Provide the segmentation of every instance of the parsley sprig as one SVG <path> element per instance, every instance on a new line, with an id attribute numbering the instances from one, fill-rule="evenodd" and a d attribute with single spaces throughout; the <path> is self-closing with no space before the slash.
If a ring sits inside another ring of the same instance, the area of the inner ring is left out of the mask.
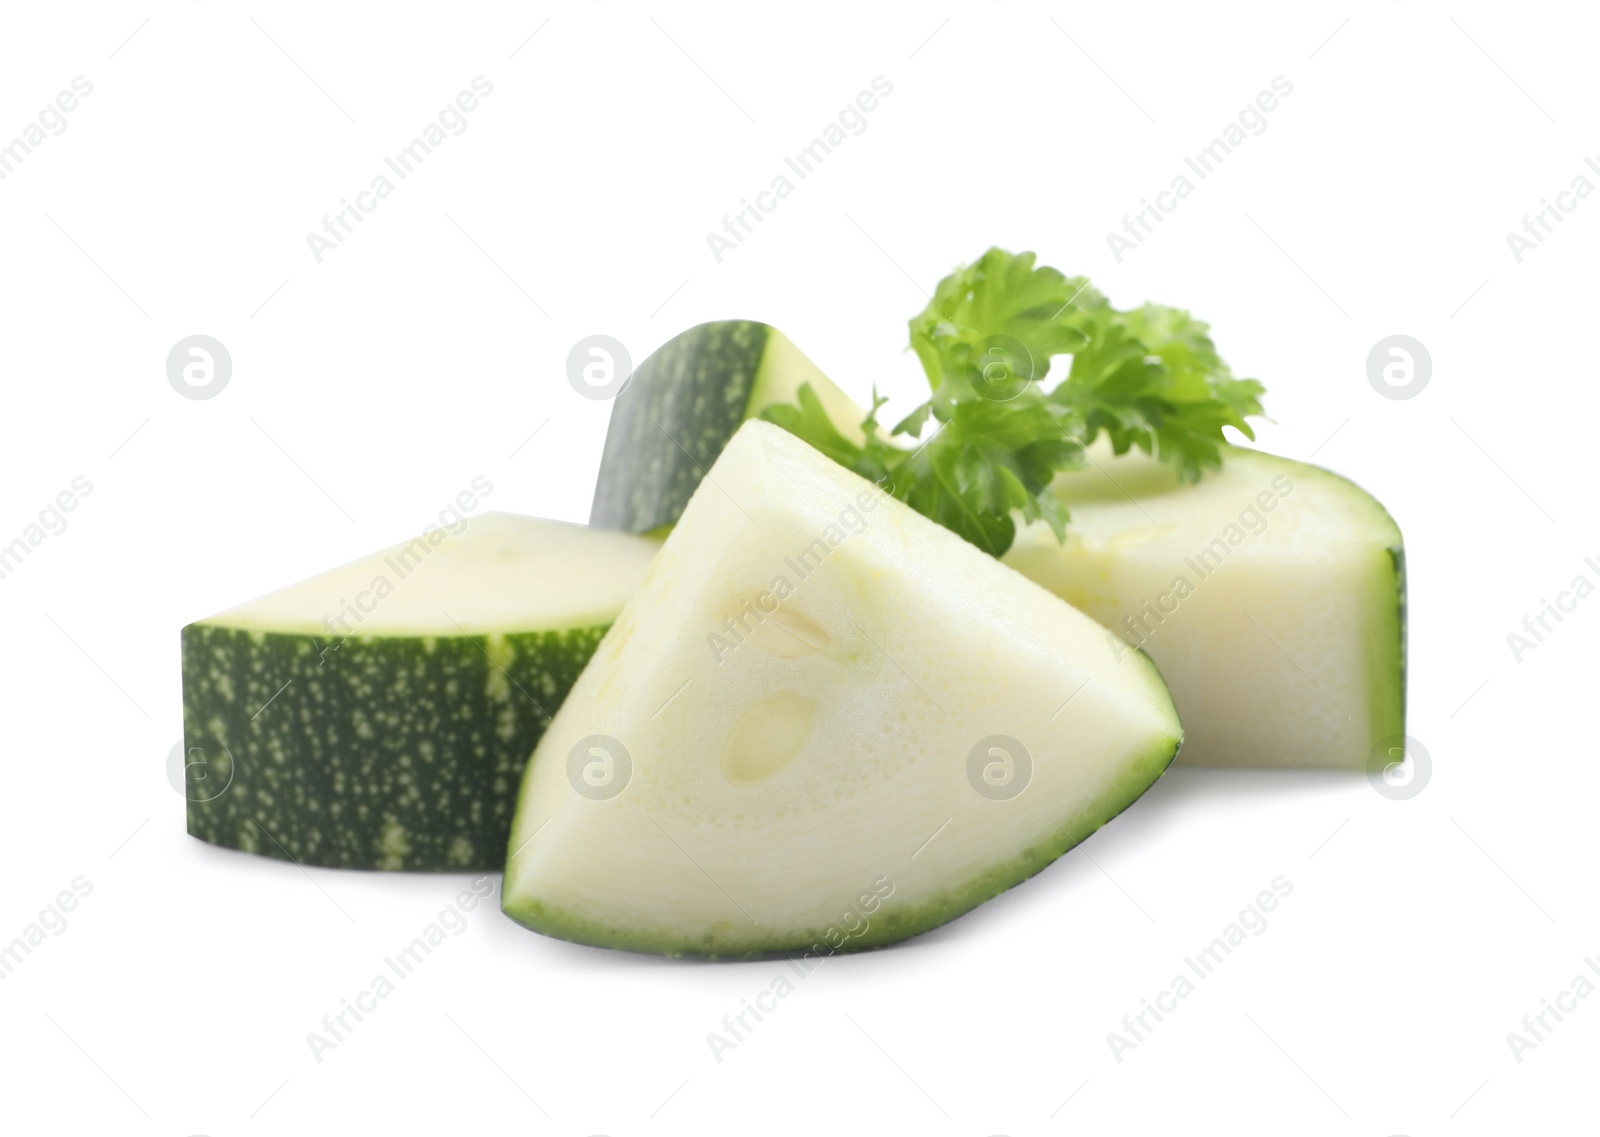
<path id="1" fill-rule="evenodd" d="M 1262 383 L 1234 377 L 1211 342 L 1208 326 L 1182 310 L 1150 304 L 1119 311 L 1085 279 L 1035 265 L 1035 255 L 994 249 L 940 281 L 927 307 L 910 321 L 910 343 L 930 381 L 930 397 L 885 433 L 876 416 L 886 401 L 874 393 L 860 444 L 839 433 L 809 384 L 798 389 L 796 403 L 769 406 L 764 416 L 994 556 L 1004 554 L 1015 537 L 1014 510 L 1027 522 L 1042 520 L 1062 539 L 1070 516 L 1049 488 L 1056 473 L 1083 467 L 1086 447 L 1104 433 L 1118 456 L 1133 448 L 1158 456 L 1186 483 L 1220 467 L 1227 425 L 1253 440 L 1248 417 L 1261 414 Z M 1065 376 L 1052 382 L 1052 363 L 1061 356 L 1071 356 Z"/>

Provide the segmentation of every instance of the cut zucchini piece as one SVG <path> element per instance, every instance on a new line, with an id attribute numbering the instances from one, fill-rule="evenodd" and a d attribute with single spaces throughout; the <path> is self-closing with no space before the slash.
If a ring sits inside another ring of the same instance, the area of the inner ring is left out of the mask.
<path id="1" fill-rule="evenodd" d="M 1365 768 L 1375 748 L 1404 735 L 1405 593 L 1402 538 L 1397 524 L 1374 498 L 1352 483 L 1321 468 L 1248 449 L 1227 448 L 1220 473 L 1208 473 L 1196 485 L 1180 485 L 1166 465 L 1137 453 L 1115 459 L 1102 450 L 1088 469 L 1059 476 L 1053 486 L 1072 514 L 1064 546 L 1042 523 L 1021 531 L 1005 561 L 1153 656 L 1172 692 L 1186 731 L 1181 762 L 1205 765 Z"/>
<path id="2" fill-rule="evenodd" d="M 644 538 L 497 512 L 467 519 L 454 534 L 435 526 L 417 538 L 187 626 L 182 633 L 185 767 L 189 834 L 211 843 L 308 864 L 362 869 L 479 871 L 502 865 L 518 780 L 534 744 L 626 599 L 638 585 L 659 544 Z"/>
<path id="3" fill-rule="evenodd" d="M 751 421 L 728 444 L 547 731 L 524 778 L 503 891 L 505 912 L 531 929 L 584 943 L 673 955 L 821 954 L 889 944 L 948 921 L 1043 869 L 1135 800 L 1170 763 L 1182 734 L 1157 670 L 1138 652 L 1113 652 L 1101 627 L 1018 574 L 770 423 Z"/>
<path id="4" fill-rule="evenodd" d="M 699 482 L 743 421 L 758 416 L 766 406 L 793 401 L 801 385 L 810 383 L 837 428 L 846 437 L 860 443 L 865 414 L 777 329 L 755 321 L 721 321 L 698 325 L 673 338 L 641 362 L 614 403 L 591 513 L 590 524 L 640 533 L 658 533 L 676 522 Z"/>

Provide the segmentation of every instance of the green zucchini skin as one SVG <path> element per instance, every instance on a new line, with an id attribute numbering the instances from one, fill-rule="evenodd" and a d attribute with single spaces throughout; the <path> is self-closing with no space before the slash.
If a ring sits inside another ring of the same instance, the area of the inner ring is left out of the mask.
<path id="1" fill-rule="evenodd" d="M 635 369 L 626 387 L 614 401 L 590 518 L 592 526 L 649 534 L 676 523 L 695 488 L 747 416 L 774 328 L 756 321 L 720 321 L 692 327 L 661 346 Z"/>
<path id="2" fill-rule="evenodd" d="M 496 871 L 504 864 L 519 780 L 536 743 L 600 641 L 606 625 L 559 631 L 466 636 L 329 638 L 245 630 L 198 622 L 182 629 L 184 740 L 190 763 L 202 762 L 204 776 L 188 783 L 188 834 L 216 845 L 310 865 L 369 870 Z"/>

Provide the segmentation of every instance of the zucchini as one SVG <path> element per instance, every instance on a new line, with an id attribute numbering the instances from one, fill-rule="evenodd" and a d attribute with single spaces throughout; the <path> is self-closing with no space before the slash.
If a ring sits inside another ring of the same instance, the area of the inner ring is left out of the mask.
<path id="1" fill-rule="evenodd" d="M 1029 527 L 1017 516 L 1018 536 L 1004 561 L 1110 628 L 1127 644 L 1148 650 L 1170 685 L 1186 727 L 1185 764 L 1384 768 L 1404 741 L 1405 597 L 1403 540 L 1393 520 L 1369 494 L 1331 472 L 1241 447 L 1224 447 L 1222 471 L 1208 472 L 1197 485 L 1181 485 L 1168 465 L 1136 452 L 1115 460 L 1102 445 L 1089 469 L 1059 475 L 1051 488 L 1072 513 L 1065 546 L 1042 521 Z M 595 523 L 651 532 L 670 525 L 737 425 L 811 381 L 835 425 L 859 443 L 862 412 L 772 328 L 728 321 L 686 331 L 645 362 L 614 410 L 592 519 Z"/>
<path id="2" fill-rule="evenodd" d="M 524 776 L 505 875 L 502 906 L 513 919 L 545 934 L 584 943 L 671 955 L 822 954 L 889 944 L 947 922 L 1044 868 L 1135 800 L 1169 764 L 1182 737 L 1172 702 L 1155 668 L 1138 652 L 1113 653 L 1102 628 L 1044 590 L 773 424 L 751 420 L 731 440 L 544 735 Z"/>
<path id="3" fill-rule="evenodd" d="M 455 533 L 435 526 L 416 538 L 190 625 L 182 630 L 184 743 L 187 753 L 188 832 L 209 843 L 307 864 L 362 869 L 477 871 L 502 864 L 516 786 L 533 746 L 657 550 L 656 541 L 501 513 L 485 513 L 461 522 Z"/>
<path id="4" fill-rule="evenodd" d="M 613 405 L 590 518 L 591 525 L 649 534 L 660 533 L 677 521 L 695 488 L 743 421 L 758 416 L 768 404 L 792 402 L 801 384 L 810 383 L 841 434 L 859 443 L 864 413 L 777 329 L 756 321 L 718 321 L 692 327 L 661 346 L 637 367 Z"/>
<path id="5" fill-rule="evenodd" d="M 1405 587 L 1403 541 L 1397 524 L 1372 496 L 1344 478 L 1315 466 L 1232 446 L 1223 453 L 1223 467 L 1194 485 L 1180 485 L 1166 465 L 1138 453 L 1115 459 L 1102 450 L 1088 469 L 1058 476 L 1052 487 L 1072 513 L 1064 546 L 1042 522 L 1022 530 L 1004 561 L 1151 654 L 1170 687 L 1185 727 L 1184 763 L 1219 766 L 1383 768 L 1405 733 Z"/>

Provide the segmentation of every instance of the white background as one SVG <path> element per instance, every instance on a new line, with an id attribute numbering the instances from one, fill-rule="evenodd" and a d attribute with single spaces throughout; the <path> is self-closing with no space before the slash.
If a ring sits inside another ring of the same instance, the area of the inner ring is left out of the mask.
<path id="1" fill-rule="evenodd" d="M 1592 512 L 1596 198 L 1518 264 L 1505 237 L 1600 154 L 1594 19 L 1582 4 L 878 5 L 257 5 L 8 5 L 0 33 L 0 141 L 21 130 L 80 73 L 94 90 L 0 185 L 1 544 L 81 474 L 94 490 L 0 587 L 6 783 L 0 799 L 0 940 L 13 937 L 81 873 L 93 893 L 0 987 L 0 1106 L 7 1130 L 190 1134 L 462 1129 L 571 1134 L 1168 1131 L 1203 1118 L 1218 1132 L 1324 1134 L 1570 1132 L 1591 1107 L 1600 1000 L 1592 997 L 1518 1064 L 1505 1038 L 1600 953 L 1595 877 L 1593 683 L 1600 600 L 1588 600 L 1519 664 L 1505 638 L 1600 553 Z M 479 473 L 495 483 L 488 507 L 583 521 L 609 411 L 568 386 L 564 359 L 577 338 L 605 331 L 642 356 L 693 322 L 739 316 L 776 323 L 853 396 L 918 390 L 903 327 L 938 277 L 994 242 L 1090 276 L 1119 303 L 1169 301 L 1206 317 L 1235 370 L 1268 383 L 1267 448 L 1337 468 L 1382 498 L 1405 529 L 1411 589 L 1409 730 L 1432 754 L 1432 778 L 1411 801 L 1388 801 L 1359 776 L 1174 770 L 1121 819 L 1032 882 L 908 946 L 829 962 L 719 1064 L 705 1037 L 784 966 L 680 963 L 588 949 L 526 933 L 489 906 L 319 1065 L 305 1038 L 446 904 L 467 879 L 301 870 L 194 842 L 163 766 L 180 733 L 179 630 L 182 624 L 416 532 Z M 1279 873 L 1295 890 L 1254 937 L 1120 1065 L 1105 1038 Z M 1142 246 L 1116 263 L 1105 238 L 1279 74 L 1294 93 Z M 716 263 L 705 238 L 880 73 L 895 91 L 743 245 Z M 320 265 L 305 238 L 480 73 L 494 93 Z M 234 373 L 217 398 L 181 398 L 165 378 L 168 349 L 193 332 L 227 344 Z M 1427 344 L 1434 374 L 1420 396 L 1396 402 L 1368 384 L 1367 351 L 1396 331 Z"/>

